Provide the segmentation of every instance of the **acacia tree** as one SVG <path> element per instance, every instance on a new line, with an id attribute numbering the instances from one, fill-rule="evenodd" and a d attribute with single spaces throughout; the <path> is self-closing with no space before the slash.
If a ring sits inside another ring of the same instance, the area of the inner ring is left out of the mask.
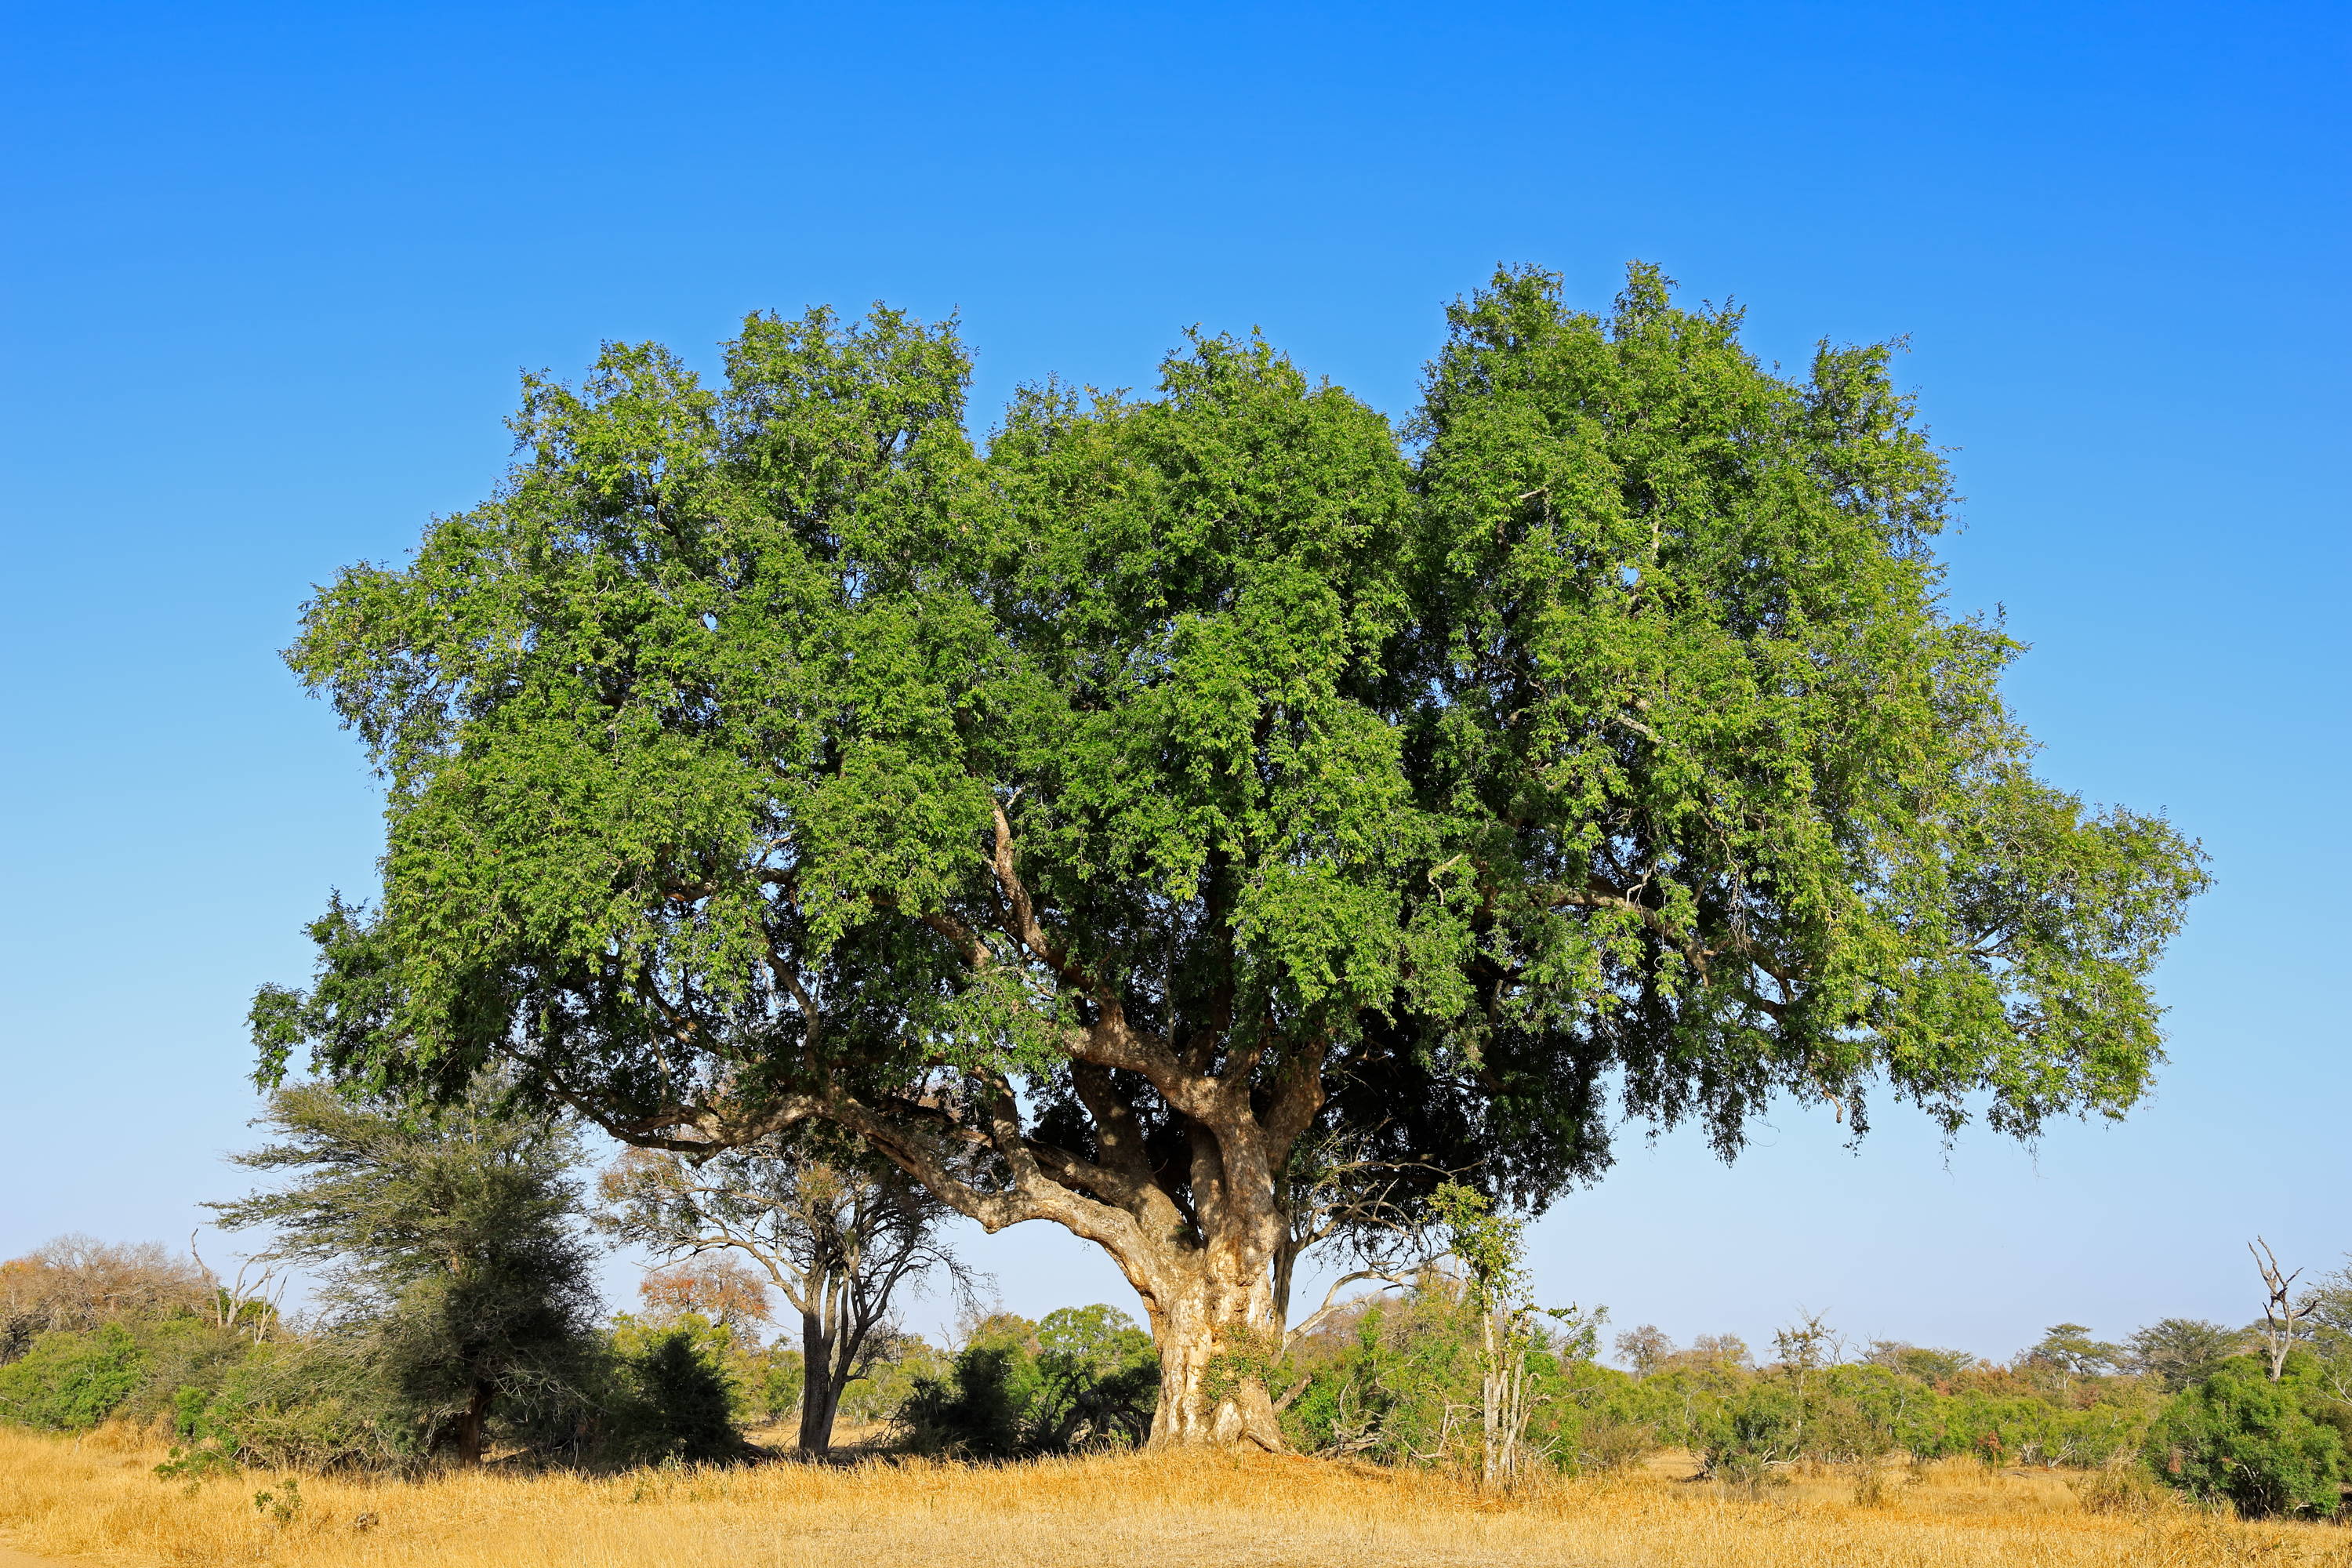
<path id="1" fill-rule="evenodd" d="M 1287 1156 L 1308 1134 L 1353 1128 L 1530 1209 L 1608 1164 L 1610 1120 L 1702 1123 L 1727 1157 L 1775 1095 L 1830 1105 L 1859 1135 L 1874 1083 L 1956 1130 L 1975 1108 L 2008 1132 L 2134 1103 L 2161 1050 L 2146 977 L 2202 878 L 2198 852 L 2159 818 L 2083 805 L 2035 778 L 1996 680 L 2016 647 L 1994 626 L 1944 613 L 1929 542 L 1948 508 L 1947 470 L 1889 382 L 1885 348 L 1822 349 L 1804 378 L 1780 376 L 1741 348 L 1735 312 L 1678 309 L 1656 273 L 1638 267 L 1606 318 L 1567 309 L 1550 276 L 1517 270 L 1455 307 L 1409 435 L 1255 341 L 1194 336 L 1148 397 L 1026 390 L 982 450 L 962 425 L 967 360 L 952 331 L 892 313 L 748 320 L 713 387 L 656 346 L 610 346 L 582 388 L 528 380 L 509 479 L 488 503 L 434 523 L 404 567 L 353 566 L 311 600 L 290 664 L 364 736 L 389 785 L 381 902 L 329 908 L 311 988 L 263 988 L 254 1012 L 265 1077 L 305 1042 L 329 1071 L 446 1089 L 498 1058 L 526 1096 L 570 1106 L 634 1144 L 699 1154 L 816 1119 L 852 1132 L 985 1228 L 1047 1219 L 1106 1247 L 1141 1296 L 1163 1365 L 1154 1441 L 1280 1441 L 1263 1380 Z"/>
<path id="2" fill-rule="evenodd" d="M 805 1454 L 827 1453 L 842 1396 L 892 1342 L 891 1307 L 901 1287 L 934 1270 L 945 1270 L 961 1290 L 967 1277 L 940 1232 L 950 1213 L 940 1199 L 893 1166 L 760 1146 L 725 1152 L 694 1163 L 673 1152 L 631 1149 L 602 1177 L 600 1229 L 676 1258 L 725 1250 L 750 1258 L 801 1315 L 803 1386 L 798 1447 Z"/>
<path id="3" fill-rule="evenodd" d="M 364 1344 L 416 1411 L 428 1447 L 449 1447 L 460 1466 L 480 1465 L 492 1416 L 501 1409 L 575 1405 L 582 1362 L 591 1340 L 595 1300 L 588 1274 L 592 1256 L 574 1228 L 580 1194 L 566 1174 L 578 1152 L 571 1133 L 542 1120 L 500 1115 L 494 1090 L 475 1085 L 446 1107 L 417 1106 L 306 1083 L 278 1089 L 261 1120 L 278 1140 L 230 1157 L 237 1165 L 289 1177 L 283 1186 L 210 1206 L 224 1228 L 270 1227 L 274 1259 L 325 1266 L 323 1300 L 329 1326 Z"/>

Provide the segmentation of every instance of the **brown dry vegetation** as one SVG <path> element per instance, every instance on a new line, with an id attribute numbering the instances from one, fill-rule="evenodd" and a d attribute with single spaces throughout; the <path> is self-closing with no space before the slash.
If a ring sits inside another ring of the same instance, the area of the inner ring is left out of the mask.
<path id="1" fill-rule="evenodd" d="M 190 1488 L 152 1475 L 159 1454 L 142 1435 L 110 1428 L 78 1441 L 0 1430 L 0 1541 L 51 1559 L 122 1565 L 270 1563 L 293 1568 L 673 1568 L 782 1564 L 956 1564 L 960 1568 L 1097 1564 L 1576 1564 L 1600 1568 L 1948 1568 L 1985 1563 L 2011 1568 L 2174 1568 L 2244 1563 L 2352 1564 L 2352 1531 L 2324 1525 L 2252 1525 L 2195 1513 L 2161 1499 L 2102 1511 L 2084 1506 L 2081 1477 L 2013 1471 L 1990 1478 L 1965 1462 L 1886 1474 L 1883 1503 L 1857 1505 L 1854 1478 L 1829 1472 L 1748 1498 L 1679 1478 L 1670 1468 L 1557 1485 L 1518 1499 L 1490 1499 L 1444 1479 L 1309 1459 L 1195 1453 L 1058 1460 L 997 1468 L 884 1462 L 837 1468 L 781 1464 L 729 1471 L 638 1471 L 604 1479 L 562 1474 L 451 1474 L 418 1482 L 306 1478 L 300 1511 L 282 1525 L 254 1508 L 256 1490 L 283 1488 L 283 1477 L 260 1472 Z"/>

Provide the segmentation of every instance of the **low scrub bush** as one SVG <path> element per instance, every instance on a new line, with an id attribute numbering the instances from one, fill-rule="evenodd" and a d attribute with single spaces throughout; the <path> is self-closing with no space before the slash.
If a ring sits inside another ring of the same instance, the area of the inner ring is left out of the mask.
<path id="1" fill-rule="evenodd" d="M 2137 1459 L 2090 1473 L 2069 1484 L 2084 1511 L 2095 1514 L 2136 1516 L 2158 1511 L 2171 1503 L 2175 1495 L 2159 1484 Z"/>
<path id="2" fill-rule="evenodd" d="M 225 1369 L 213 1386 L 192 1382 L 171 1392 L 171 1419 L 176 1445 L 165 1473 L 197 1475 L 249 1465 L 317 1471 L 334 1469 L 415 1469 L 425 1457 L 425 1424 L 392 1373 L 358 1342 L 322 1336 L 263 1343 Z"/>
<path id="3" fill-rule="evenodd" d="M 1335 1455 L 1357 1454 L 1395 1464 L 1477 1468 L 1483 1441 L 1477 1319 L 1458 1281 L 1433 1275 L 1425 1285 L 1396 1300 L 1368 1302 L 1295 1352 L 1275 1378 L 1297 1389 L 1282 1418 L 1290 1441 L 1306 1451 Z M 1537 1342 L 1526 1356 L 1527 1413 L 1523 1451 L 1536 1464 L 1568 1473 L 1614 1468 L 1639 1458 L 1657 1442 L 1652 1413 L 1623 1404 L 1618 1396 L 1634 1383 L 1627 1374 L 1593 1364 L 1580 1350 L 1538 1321 L 1528 1331 Z"/>

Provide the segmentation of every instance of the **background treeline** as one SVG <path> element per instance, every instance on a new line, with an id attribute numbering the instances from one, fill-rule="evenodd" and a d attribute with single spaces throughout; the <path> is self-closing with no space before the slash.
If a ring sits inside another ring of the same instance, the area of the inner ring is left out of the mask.
<path id="1" fill-rule="evenodd" d="M 432 1110 L 309 1085 L 278 1092 L 265 1121 L 273 1140 L 235 1159 L 276 1183 L 216 1208 L 225 1226 L 268 1229 L 268 1264 L 312 1269 L 312 1304 L 299 1317 L 279 1310 L 282 1276 L 222 1281 L 197 1258 L 69 1237 L 0 1265 L 0 1422 L 67 1432 L 121 1419 L 168 1431 L 174 1475 L 252 1466 L 413 1471 L 433 1462 L 618 1466 L 824 1453 L 838 1418 L 860 1446 L 988 1461 L 1142 1444 L 1152 1431 L 1160 1373 L 1150 1336 L 1115 1307 L 1066 1307 L 1037 1321 L 979 1309 L 973 1278 L 947 1251 L 929 1200 L 832 1148 L 777 1152 L 766 1163 L 678 1165 L 632 1155 L 605 1173 L 594 1205 L 575 1177 L 583 1152 L 562 1124 L 516 1117 L 484 1097 Z M 1468 1471 L 1504 1485 L 1528 1474 L 1604 1472 L 1667 1447 L 1688 1450 L 1718 1483 L 1763 1488 L 1801 1468 L 1848 1466 L 1868 1497 L 1889 1462 L 1946 1459 L 2095 1468 L 2124 1490 L 2162 1485 L 2249 1513 L 2338 1517 L 2352 1474 L 2352 1268 L 2305 1285 L 2262 1252 L 2265 1315 L 2248 1328 L 2168 1318 L 2111 1344 L 2065 1322 L 2005 1363 L 1894 1341 L 1851 1344 L 1817 1318 L 1783 1329 L 1761 1354 L 1729 1334 L 1677 1345 L 1650 1325 L 1614 1335 L 1605 1364 L 1601 1313 L 1543 1308 L 1530 1298 L 1518 1224 L 1451 1183 L 1437 1189 L 1410 1264 L 1375 1269 L 1385 1288 L 1327 1305 L 1279 1340 L 1226 1346 L 1213 1373 L 1265 1381 L 1290 1446 L 1306 1453 Z M 636 1310 L 606 1316 L 590 1283 L 598 1229 L 673 1258 L 644 1278 Z M 899 1328 L 891 1291 L 941 1270 L 966 1304 L 952 1346 L 938 1347 Z"/>
<path id="2" fill-rule="evenodd" d="M 2333 1514 L 2352 1471 L 2352 1270 L 2302 1295 L 2276 1380 L 2269 1376 L 2276 1329 L 2168 1319 L 2112 1344 L 2065 1323 L 2007 1363 L 1891 1341 L 1850 1346 L 1816 1320 L 1784 1329 L 1763 1357 L 1728 1333 L 1679 1346 L 1649 1326 L 1615 1336 L 1616 1366 L 1598 1358 L 1591 1329 L 1539 1331 L 1526 1353 L 1526 1451 L 1541 1468 L 1569 1473 L 1605 1472 L 1665 1448 L 1687 1449 L 1720 1481 L 1760 1487 L 1799 1467 L 1850 1466 L 1865 1491 L 1873 1466 L 1893 1459 L 2075 1467 L 2170 1484 L 2252 1513 Z M 439 1376 L 419 1376 L 414 1325 L 320 1314 L 295 1321 L 155 1246 L 117 1247 L 68 1237 L 0 1268 L 0 1420 L 74 1431 L 119 1418 L 169 1426 L 184 1473 L 226 1465 L 415 1469 L 434 1452 L 436 1428 L 465 1418 Z M 483 1441 L 512 1460 L 611 1465 L 754 1458 L 754 1436 L 797 1415 L 803 1372 L 799 1352 L 762 1334 L 772 1305 L 748 1269 L 708 1264 L 649 1274 L 637 1310 L 563 1324 L 495 1405 Z M 952 1350 L 897 1331 L 850 1387 L 841 1415 L 871 1447 L 981 1460 L 1139 1445 L 1149 1434 L 1159 1374 L 1149 1337 L 1118 1309 L 1094 1304 L 1029 1320 L 1005 1311 L 967 1316 Z M 1275 1358 L 1286 1434 L 1300 1451 L 1419 1467 L 1476 1468 L 1484 1431 L 1479 1314 L 1459 1272 L 1433 1266 L 1405 1289 L 1342 1303 Z"/>
<path id="3" fill-rule="evenodd" d="M 80 1431 L 111 1419 L 165 1426 L 178 1445 L 172 1470 L 193 1475 L 235 1466 L 415 1470 L 444 1447 L 460 1463 L 471 1457 L 469 1366 L 448 1353 L 471 1350 L 478 1364 L 499 1354 L 497 1394 L 480 1415 L 479 1447 L 509 1459 L 608 1465 L 750 1458 L 763 1451 L 752 1436 L 799 1414 L 803 1357 L 782 1337 L 765 1338 L 770 1304 L 757 1279 L 739 1266 L 704 1264 L 648 1274 L 637 1310 L 535 1325 L 527 1343 L 435 1345 L 436 1323 L 407 1301 L 375 1315 L 286 1315 L 154 1244 L 114 1246 L 70 1236 L 0 1266 L 0 1421 L 48 1431 Z M 1139 1444 L 1150 1433 L 1159 1372 L 1149 1336 L 1115 1307 L 1057 1310 L 1038 1322 L 1002 1311 L 969 1318 L 953 1352 L 895 1330 L 844 1397 L 842 1417 L 874 1444 L 950 1457 L 1003 1458 Z"/>

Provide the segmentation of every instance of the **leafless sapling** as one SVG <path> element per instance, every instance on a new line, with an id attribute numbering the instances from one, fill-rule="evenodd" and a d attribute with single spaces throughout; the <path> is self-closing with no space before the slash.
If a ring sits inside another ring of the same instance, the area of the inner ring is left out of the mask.
<path id="1" fill-rule="evenodd" d="M 2303 1270 L 2283 1271 L 2266 1240 L 2259 1237 L 2248 1246 L 2263 1278 L 2267 1294 L 2264 1308 L 2264 1342 L 2271 1382 L 2277 1383 L 2282 1379 L 2287 1353 L 2296 1341 L 2298 1325 L 2308 1310 L 2308 1303 L 2294 1297 L 2292 1288 Z"/>

